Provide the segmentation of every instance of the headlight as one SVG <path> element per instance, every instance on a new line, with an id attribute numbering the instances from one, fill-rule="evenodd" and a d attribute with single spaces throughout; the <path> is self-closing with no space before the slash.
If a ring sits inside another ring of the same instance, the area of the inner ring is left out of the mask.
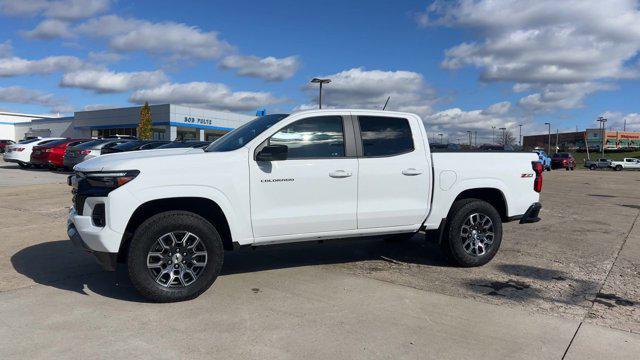
<path id="1" fill-rule="evenodd" d="M 136 178 L 139 173 L 139 170 L 127 170 L 129 171 L 106 172 L 88 173 L 84 173 L 84 175 L 91 186 L 112 188 L 113 189 L 122 186 Z"/>

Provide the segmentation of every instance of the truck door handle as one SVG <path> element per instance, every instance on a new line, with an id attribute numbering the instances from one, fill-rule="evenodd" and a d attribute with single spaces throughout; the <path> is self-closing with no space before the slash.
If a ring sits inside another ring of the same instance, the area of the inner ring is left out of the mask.
<path id="1" fill-rule="evenodd" d="M 329 173 L 329 176 L 333 178 L 344 178 L 352 176 L 352 173 L 344 170 L 336 170 L 334 171 Z"/>
<path id="2" fill-rule="evenodd" d="M 409 169 L 404 169 L 402 172 L 403 175 L 410 176 L 414 176 L 422 174 L 422 171 L 418 170 L 414 168 L 407 168 Z"/>

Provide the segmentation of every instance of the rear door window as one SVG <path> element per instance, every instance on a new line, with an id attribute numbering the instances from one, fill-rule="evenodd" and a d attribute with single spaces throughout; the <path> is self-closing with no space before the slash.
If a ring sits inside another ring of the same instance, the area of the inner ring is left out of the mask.
<path id="1" fill-rule="evenodd" d="M 414 150 L 414 146 L 411 129 L 408 120 L 403 118 L 371 116 L 359 116 L 358 119 L 362 141 L 362 149 L 364 157 L 394 156 L 410 152 Z"/>

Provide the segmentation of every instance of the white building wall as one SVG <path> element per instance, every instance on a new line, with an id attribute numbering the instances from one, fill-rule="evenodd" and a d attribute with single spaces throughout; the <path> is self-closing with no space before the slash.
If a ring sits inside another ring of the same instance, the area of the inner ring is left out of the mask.
<path id="1" fill-rule="evenodd" d="M 56 119 L 58 118 L 44 115 L 38 115 L 4 112 L 0 112 L 0 139 L 7 139 L 17 141 L 23 139 L 25 134 L 29 129 L 30 122 L 35 119 Z"/>

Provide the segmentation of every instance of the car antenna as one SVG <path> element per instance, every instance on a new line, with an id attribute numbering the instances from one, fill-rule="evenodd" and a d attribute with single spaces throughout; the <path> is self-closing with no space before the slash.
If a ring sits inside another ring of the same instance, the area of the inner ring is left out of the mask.
<path id="1" fill-rule="evenodd" d="M 385 110 L 388 103 L 390 99 L 390 96 L 388 96 L 388 98 L 386 100 L 382 110 L 384 111 Z"/>

